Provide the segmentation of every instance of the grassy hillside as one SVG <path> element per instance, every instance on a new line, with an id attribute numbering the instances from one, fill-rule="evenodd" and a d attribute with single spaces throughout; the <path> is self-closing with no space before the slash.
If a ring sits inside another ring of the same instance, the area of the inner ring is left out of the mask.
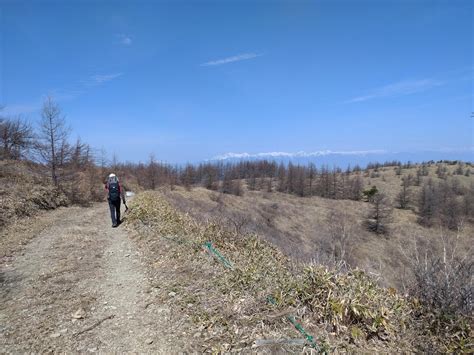
<path id="1" fill-rule="evenodd" d="M 57 189 L 50 183 L 50 179 L 45 175 L 40 167 L 32 163 L 21 161 L 0 160 L 0 229 L 12 223 L 19 219 L 31 216 L 35 214 L 40 210 L 46 210 L 68 205 L 70 203 L 68 198 L 64 193 Z"/>
<path id="2" fill-rule="evenodd" d="M 0 250 L 0 257 L 8 255 L 28 242 L 20 236 L 27 235 L 32 236 L 43 228 L 41 220 L 36 218 L 43 212 L 72 205 L 88 206 L 95 201 L 99 201 L 105 197 L 98 169 L 92 168 L 64 172 L 59 186 L 53 186 L 49 172 L 45 166 L 28 161 L 8 160 L 0 160 L 0 238 L 2 242 Z M 32 233 L 25 233 L 28 229 Z"/>
<path id="3" fill-rule="evenodd" d="M 192 338 L 197 351 L 243 351 L 253 349 L 262 344 L 262 339 L 273 340 L 278 344 L 262 349 L 270 351 L 309 351 L 314 350 L 336 352 L 408 352 L 423 351 L 438 352 L 469 351 L 469 340 L 472 335 L 468 319 L 460 317 L 444 318 L 415 299 L 406 298 L 391 288 L 381 288 L 363 271 L 335 272 L 313 263 L 295 263 L 276 248 L 255 234 L 224 228 L 217 222 L 199 221 L 173 207 L 166 200 L 171 198 L 157 192 L 148 192 L 138 195 L 132 205 L 127 224 L 135 233 L 137 241 L 142 244 L 153 271 L 151 276 L 155 281 L 155 287 L 164 290 L 167 296 L 158 301 L 171 307 L 174 319 L 178 322 L 176 332 Z M 313 343 L 306 338 L 306 345 L 287 343 L 286 339 L 305 338 L 290 321 L 296 321 L 313 338 Z M 178 319 L 191 319 L 194 325 L 189 329 L 181 328 Z M 257 201 L 258 196 L 248 195 L 252 201 L 240 202 L 241 211 Z M 210 241 L 219 255 L 205 246 Z M 324 208 L 318 202 L 311 211 Z M 187 196 L 183 190 L 171 195 Z M 280 196 L 279 204 L 291 196 Z M 198 190 L 192 194 L 208 194 L 203 190 Z"/>
<path id="4" fill-rule="evenodd" d="M 212 220 L 230 230 L 256 233 L 279 248 L 286 255 L 300 261 L 313 261 L 329 265 L 334 264 L 334 254 L 340 246 L 338 241 L 334 239 L 334 232 L 343 222 L 348 236 L 344 246 L 345 252 L 344 261 L 352 267 L 358 267 L 377 278 L 381 285 L 390 286 L 403 290 L 411 276 L 411 268 L 415 251 L 421 253 L 428 249 L 432 253 L 442 253 L 443 241 L 449 240 L 456 241 L 457 252 L 467 256 L 473 241 L 474 225 L 466 218 L 462 231 L 451 231 L 445 228 L 433 227 L 428 228 L 417 223 L 416 202 L 422 186 L 410 185 L 409 190 L 411 198 L 410 209 L 394 208 L 389 226 L 390 233 L 384 236 L 375 234 L 368 231 L 365 224 L 371 205 L 363 201 L 341 200 L 328 199 L 315 196 L 303 198 L 285 193 L 261 191 L 245 191 L 242 197 L 210 191 L 203 188 L 195 188 L 188 190 L 178 187 L 164 196 L 175 207 L 201 221 Z M 416 176 L 417 167 L 402 170 L 399 176 L 395 167 L 386 167 L 361 173 L 365 189 L 374 186 L 389 196 L 392 204 L 396 205 L 396 197 L 401 189 L 402 178 L 409 175 Z M 455 179 L 460 182 L 460 186 L 469 187 L 474 181 L 474 176 L 451 175 L 458 166 L 447 166 L 447 180 Z M 424 180 L 431 178 L 434 182 L 443 181 L 435 173 L 437 167 L 431 166 Z"/>

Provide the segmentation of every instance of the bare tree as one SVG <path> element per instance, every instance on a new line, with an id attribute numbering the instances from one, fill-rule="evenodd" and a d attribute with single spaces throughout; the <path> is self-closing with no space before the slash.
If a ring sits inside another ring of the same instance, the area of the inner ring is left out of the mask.
<path id="1" fill-rule="evenodd" d="M 420 186 L 422 181 L 422 172 L 420 168 L 418 169 L 417 169 L 416 173 L 416 177 L 415 184 L 416 186 Z"/>
<path id="2" fill-rule="evenodd" d="M 67 141 L 69 134 L 69 130 L 66 126 L 65 118 L 62 114 L 61 109 L 51 96 L 49 96 L 44 101 L 40 119 L 39 132 L 40 144 L 38 144 L 38 149 L 40 156 L 49 168 L 54 185 L 59 186 L 58 171 L 64 163 L 68 144 Z"/>
<path id="3" fill-rule="evenodd" d="M 159 173 L 158 165 L 156 161 L 155 155 L 151 152 L 149 162 L 147 168 L 147 175 L 149 183 L 149 188 L 153 190 L 155 190 L 158 185 Z"/>
<path id="4" fill-rule="evenodd" d="M 433 220 L 437 212 L 438 207 L 438 198 L 435 185 L 431 177 L 422 187 L 419 194 L 418 201 L 418 205 L 419 223 L 425 226 L 430 226 L 433 224 Z"/>
<path id="5" fill-rule="evenodd" d="M 74 146 L 68 149 L 67 158 L 60 158 L 63 169 L 62 177 L 64 178 L 61 184 L 62 188 L 67 187 L 66 193 L 72 203 L 84 205 L 88 205 L 93 200 L 101 200 L 103 197 L 103 190 L 99 183 L 100 179 L 98 175 L 99 171 L 97 167 L 89 145 L 83 142 L 78 138 Z M 63 155 L 64 148 L 60 150 L 59 156 Z"/>
<path id="6" fill-rule="evenodd" d="M 210 164 L 207 164 L 204 166 L 203 177 L 205 189 L 206 188 L 210 190 L 217 190 L 218 188 L 218 171 L 217 167 Z"/>
<path id="7" fill-rule="evenodd" d="M 252 175 L 247 180 L 247 186 L 248 190 L 253 191 L 257 189 L 257 179 L 254 173 L 252 173 Z"/>
<path id="8" fill-rule="evenodd" d="M 107 153 L 104 147 L 102 147 L 99 154 L 100 154 L 98 161 L 100 170 L 100 175 L 103 180 L 104 178 L 104 182 L 105 182 L 106 168 L 108 164 Z"/>
<path id="9" fill-rule="evenodd" d="M 389 199 L 384 193 L 378 192 L 374 194 L 371 200 L 372 208 L 369 214 L 367 221 L 367 225 L 368 229 L 378 234 L 388 234 L 388 225 L 391 219 L 392 208 Z"/>
<path id="10" fill-rule="evenodd" d="M 287 189 L 287 171 L 283 163 L 281 163 L 278 168 L 277 173 L 277 182 L 278 180 L 277 187 L 277 191 L 281 192 L 285 192 Z"/>
<path id="11" fill-rule="evenodd" d="M 236 235 L 237 234 L 243 234 L 243 232 L 244 228 L 248 225 L 251 219 L 248 215 L 239 213 L 237 212 L 233 212 L 228 218 L 229 223 L 233 226 Z"/>
<path id="12" fill-rule="evenodd" d="M 78 138 L 74 146 L 68 149 L 68 154 L 67 158 L 61 158 L 63 164 L 68 163 L 70 169 L 75 173 L 86 170 L 93 165 L 95 168 L 95 163 L 93 155 L 92 155 L 90 146 L 86 143 L 82 142 L 80 138 Z"/>
<path id="13" fill-rule="evenodd" d="M 0 159 L 10 159 L 17 160 L 25 158 L 34 144 L 34 139 L 35 137 L 30 123 L 21 117 L 11 118 L 0 117 Z"/>
<path id="14" fill-rule="evenodd" d="M 118 172 L 119 166 L 119 161 L 116 153 L 114 151 L 110 165 L 110 168 L 116 173 Z"/>
<path id="15" fill-rule="evenodd" d="M 183 171 L 181 175 L 181 181 L 184 187 L 189 191 L 191 188 L 191 186 L 194 182 L 195 176 L 196 174 L 194 166 L 190 164 L 187 164 Z"/>
<path id="16" fill-rule="evenodd" d="M 441 182 L 438 187 L 438 214 L 437 216 L 441 225 L 452 230 L 457 229 L 461 216 L 461 209 L 462 207 L 460 202 L 457 198 L 455 191 L 455 186 L 451 183 Z"/>
<path id="17" fill-rule="evenodd" d="M 425 243 L 423 238 L 415 238 L 413 247 L 407 248 L 406 244 L 400 249 L 405 258 L 413 277 L 408 282 L 408 292 L 428 305 L 441 311 L 445 314 L 450 315 L 459 313 L 468 315 L 472 314 L 474 307 L 473 297 L 474 293 L 473 273 L 474 269 L 474 261 L 472 257 L 472 248 L 465 250 L 459 247 L 463 231 L 463 223 L 461 220 L 456 231 L 452 233 L 445 229 L 440 228 L 438 233 L 441 246 L 435 249 L 433 243 Z"/>
<path id="18" fill-rule="evenodd" d="M 469 219 L 474 219 L 474 183 L 471 183 L 470 187 L 467 191 L 463 198 L 462 203 L 462 210 L 465 216 Z"/>
<path id="19" fill-rule="evenodd" d="M 357 201 L 361 199 L 362 192 L 363 190 L 363 186 L 364 182 L 359 174 L 357 174 L 354 178 L 350 180 L 350 198 Z"/>
<path id="20" fill-rule="evenodd" d="M 314 164 L 315 163 L 310 163 L 308 169 L 309 190 L 309 195 L 312 196 L 313 194 L 313 183 L 315 179 L 317 172 L 317 170 Z"/>
<path id="21" fill-rule="evenodd" d="M 286 191 L 290 193 L 293 193 L 295 189 L 295 168 L 291 161 L 290 161 L 287 167 L 286 182 Z"/>
<path id="22" fill-rule="evenodd" d="M 297 166 L 295 172 L 294 184 L 293 185 L 294 191 L 298 196 L 303 197 L 305 196 L 305 171 L 303 167 Z"/>
<path id="23" fill-rule="evenodd" d="M 410 183 L 411 179 L 406 176 L 405 175 L 402 179 L 401 189 L 398 195 L 397 196 L 398 207 L 402 209 L 407 209 L 411 200 Z"/>
<path id="24" fill-rule="evenodd" d="M 223 182 L 222 181 L 221 192 L 223 193 L 232 194 L 232 182 L 233 182 L 231 174 L 229 172 L 225 172 L 227 173 L 224 173 Z"/>

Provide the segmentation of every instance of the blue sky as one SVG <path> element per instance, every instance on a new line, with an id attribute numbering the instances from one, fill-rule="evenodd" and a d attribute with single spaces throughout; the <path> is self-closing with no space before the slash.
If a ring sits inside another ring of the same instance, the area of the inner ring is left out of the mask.
<path id="1" fill-rule="evenodd" d="M 76 136 L 98 148 L 103 147 L 123 160 L 146 160 L 152 151 L 159 159 L 171 162 L 197 161 L 229 152 L 285 152 L 329 150 L 339 151 L 382 150 L 391 151 L 464 150 L 473 146 L 473 1 L 224 1 L 3 1 L 1 5 L 1 78 L 0 100 L 7 114 L 20 114 L 34 121 L 39 119 L 39 108 L 45 95 L 52 94 L 61 106 Z"/>

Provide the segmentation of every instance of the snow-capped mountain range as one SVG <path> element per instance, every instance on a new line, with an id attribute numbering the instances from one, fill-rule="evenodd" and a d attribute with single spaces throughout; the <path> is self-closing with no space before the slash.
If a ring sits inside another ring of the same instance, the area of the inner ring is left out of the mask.
<path id="1" fill-rule="evenodd" d="M 413 162 L 446 160 L 458 160 L 474 162 L 474 147 L 461 150 L 449 150 L 406 152 L 392 152 L 384 150 L 371 150 L 339 151 L 323 150 L 311 152 L 300 151 L 295 153 L 289 152 L 241 153 L 227 153 L 213 157 L 209 161 L 214 162 L 218 161 L 231 163 L 248 160 L 267 160 L 285 163 L 291 162 L 295 164 L 306 164 L 313 163 L 319 166 L 323 165 L 336 166 L 343 168 L 349 165 L 353 166 L 357 164 L 362 167 L 366 165 L 370 162 L 400 161 L 405 162 L 409 161 Z"/>
<path id="2" fill-rule="evenodd" d="M 266 159 L 270 157 L 273 158 L 297 158 L 318 157 L 332 155 L 359 155 L 378 154 L 382 154 L 387 152 L 383 150 L 352 151 L 342 151 L 320 150 L 322 151 L 308 152 L 300 151 L 295 153 L 283 152 L 278 152 L 258 153 L 254 154 L 244 153 L 228 153 L 214 157 L 212 160 L 244 159 Z"/>

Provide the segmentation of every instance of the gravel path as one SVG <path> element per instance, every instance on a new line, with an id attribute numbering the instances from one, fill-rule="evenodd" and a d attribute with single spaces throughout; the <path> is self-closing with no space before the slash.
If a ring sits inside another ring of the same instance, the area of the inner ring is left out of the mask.
<path id="1" fill-rule="evenodd" d="M 52 219 L 24 248 L 2 259 L 0 267 L 0 353 L 35 352 L 140 352 L 166 353 L 178 351 L 169 331 L 169 309 L 153 302 L 155 289 L 151 287 L 140 252 L 123 227 L 111 229 L 107 204 L 99 204 L 89 208 L 74 207 L 52 212 L 40 217 Z"/>

